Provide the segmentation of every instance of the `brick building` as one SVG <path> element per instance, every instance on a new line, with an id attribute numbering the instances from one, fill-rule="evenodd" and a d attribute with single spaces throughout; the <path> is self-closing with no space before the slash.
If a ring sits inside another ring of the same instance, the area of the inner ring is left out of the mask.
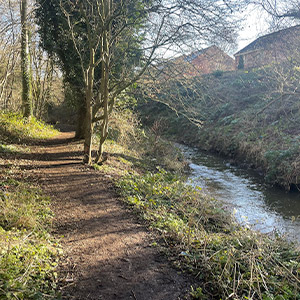
<path id="1" fill-rule="evenodd" d="M 282 62 L 286 60 L 297 56 L 300 48 L 300 25 L 290 27 L 282 30 L 265 35 L 260 37 L 238 52 L 234 55 L 235 59 L 235 63 L 236 69 L 249 69 Z"/>
<path id="2" fill-rule="evenodd" d="M 214 45 L 204 49 L 199 50 L 187 55 L 183 55 L 179 57 L 167 62 L 164 66 L 164 73 L 174 77 L 177 73 L 177 76 L 193 77 L 194 76 L 212 73 L 217 70 L 226 71 L 231 71 L 235 69 L 235 63 L 233 58 L 232 58 L 218 47 Z"/>

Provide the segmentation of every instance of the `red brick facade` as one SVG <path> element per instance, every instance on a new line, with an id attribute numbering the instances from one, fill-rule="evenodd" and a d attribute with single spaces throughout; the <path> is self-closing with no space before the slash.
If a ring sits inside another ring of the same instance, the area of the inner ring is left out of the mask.
<path id="1" fill-rule="evenodd" d="M 272 33 L 261 37 L 254 41 L 234 55 L 235 57 L 235 65 L 236 69 L 250 69 L 272 64 L 275 63 L 279 63 L 297 56 L 299 51 L 300 41 L 300 26 L 295 26 Z"/>
<path id="2" fill-rule="evenodd" d="M 183 55 L 167 63 L 167 68 L 165 65 L 165 73 L 171 76 L 179 76 L 191 77 L 199 75 L 208 74 L 212 73 L 217 70 L 226 71 L 231 71 L 235 69 L 234 59 L 232 58 L 219 48 L 216 46 L 213 46 L 194 52 L 188 55 Z"/>

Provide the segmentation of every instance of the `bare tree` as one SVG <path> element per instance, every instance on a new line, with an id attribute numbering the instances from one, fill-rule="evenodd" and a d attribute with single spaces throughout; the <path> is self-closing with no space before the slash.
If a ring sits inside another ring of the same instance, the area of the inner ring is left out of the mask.
<path id="1" fill-rule="evenodd" d="M 37 33 L 33 18 L 34 5 L 35 1 L 31 0 L 26 1 L 27 9 L 24 13 L 24 3 L 20 0 L 0 0 L 0 105 L 1 109 L 15 111 L 28 110 L 32 110 L 33 115 L 38 118 L 43 118 L 47 112 L 47 103 L 52 101 L 51 97 L 60 92 L 53 86 L 53 82 L 59 83 L 59 75 L 55 72 L 56 68 L 52 61 L 39 45 L 39 37 Z M 22 101 L 22 68 L 25 68 L 26 77 L 25 78 L 25 88 L 24 99 L 31 94 L 31 100 L 25 105 Z M 25 35 L 22 31 L 21 13 L 23 9 L 23 18 L 26 22 Z M 24 51 L 20 51 L 25 44 Z M 30 33 L 30 40 L 28 36 L 28 30 Z M 23 57 L 26 61 L 26 68 L 25 66 Z M 26 46 L 27 41 L 30 45 Z M 23 36 L 25 38 L 22 43 Z"/>
<path id="2" fill-rule="evenodd" d="M 95 162 L 100 162 L 103 151 L 103 144 L 108 134 L 109 117 L 118 95 L 133 84 L 139 81 L 148 67 L 156 61 L 164 50 L 175 47 L 185 49 L 189 46 L 196 46 L 206 41 L 216 40 L 220 41 L 233 42 L 236 23 L 233 12 L 240 7 L 242 1 L 184 0 L 161 1 L 121 0 L 99 1 L 63 0 L 52 0 L 47 3 L 39 0 L 39 9 L 40 27 L 47 20 L 57 20 L 57 8 L 62 12 L 64 19 L 60 19 L 61 25 L 58 30 L 52 30 L 56 35 L 61 34 L 72 42 L 74 51 L 72 55 L 76 56 L 80 62 L 81 76 L 83 81 L 87 123 L 84 147 L 85 161 L 90 164 L 92 160 L 91 151 L 94 122 L 98 122 L 100 126 L 100 140 L 99 147 Z M 46 27 L 42 36 L 46 45 L 52 37 Z M 61 57 L 61 46 L 56 44 L 50 49 Z M 51 8 L 56 14 L 49 15 Z"/>
<path id="3" fill-rule="evenodd" d="M 294 25 L 299 24 L 300 16 L 300 2 L 297 0 L 253 0 L 251 2 L 264 10 L 269 14 L 271 18 L 269 23 L 272 30 L 285 28 Z"/>
<path id="4" fill-rule="evenodd" d="M 0 54 L 0 100 L 2 109 L 7 109 L 13 105 L 13 103 L 9 103 L 14 96 L 14 92 L 15 78 L 17 74 L 18 64 L 20 52 L 18 50 L 19 33 L 17 29 L 19 25 L 19 2 L 13 0 L 0 2 L 0 43 L 1 47 Z"/>
<path id="5" fill-rule="evenodd" d="M 38 44 L 37 39 L 31 42 L 32 49 L 31 47 L 32 74 L 33 78 L 32 83 L 32 94 L 33 114 L 36 118 L 41 119 L 47 114 L 47 105 L 51 100 L 52 95 L 53 97 L 53 92 L 55 80 L 59 76 L 57 76 L 54 62 L 52 58 L 48 56 Z"/>
<path id="6" fill-rule="evenodd" d="M 262 68 L 265 76 L 274 85 L 268 98 L 271 99 L 263 110 L 275 103 L 279 104 L 280 101 L 282 105 L 282 111 L 287 112 L 294 109 L 289 106 L 290 98 L 297 97 L 299 96 L 300 86 L 300 75 L 298 66 L 300 62 L 300 53 L 299 49 L 300 45 L 299 26 L 295 27 L 280 31 L 278 31 L 283 33 L 277 38 L 278 43 L 274 43 L 274 53 L 277 52 L 280 58 L 277 63 L 275 59 L 271 69 L 268 65 Z M 257 5 L 267 12 L 271 16 L 270 29 L 273 32 L 279 29 L 299 25 L 300 19 L 300 0 L 254 0 L 253 3 Z"/>

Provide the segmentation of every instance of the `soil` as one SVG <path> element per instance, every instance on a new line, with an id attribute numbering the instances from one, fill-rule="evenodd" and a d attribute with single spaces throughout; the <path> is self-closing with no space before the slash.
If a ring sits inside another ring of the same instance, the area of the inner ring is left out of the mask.
<path id="1" fill-rule="evenodd" d="M 64 254 L 60 267 L 61 287 L 63 299 L 103 299 L 166 300 L 185 299 L 192 284 L 191 278 L 187 275 L 172 267 L 165 256 L 161 253 L 157 247 L 152 246 L 156 235 L 147 230 L 146 226 L 139 221 L 135 214 L 124 205 L 115 192 L 112 179 L 82 164 L 82 142 L 74 141 L 72 132 L 65 132 L 58 137 L 41 145 L 32 146 L 32 154 L 28 154 L 27 161 L 23 167 L 28 169 L 33 177 L 38 179 L 44 189 L 51 197 L 55 214 L 54 228 L 56 236 L 60 236 Z"/>

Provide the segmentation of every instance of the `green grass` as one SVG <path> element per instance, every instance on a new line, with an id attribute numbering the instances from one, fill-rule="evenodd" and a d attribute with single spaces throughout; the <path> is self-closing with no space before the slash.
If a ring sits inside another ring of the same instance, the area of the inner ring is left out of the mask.
<path id="1" fill-rule="evenodd" d="M 2 170 L 0 177 L 0 299 L 59 299 L 56 286 L 57 278 L 56 269 L 61 250 L 59 246 L 50 233 L 53 215 L 50 208 L 49 198 L 44 195 L 38 186 L 23 181 L 24 173 L 16 166 L 8 162 L 12 154 L 31 151 L 23 144 L 36 140 L 46 139 L 57 135 L 58 131 L 34 118 L 24 119 L 20 114 L 0 112 L 0 153 L 5 154 L 7 168 Z"/>
<path id="2" fill-rule="evenodd" d="M 51 223 L 53 215 L 49 207 L 49 198 L 44 195 L 38 187 L 12 178 L 13 171 L 9 170 L 4 174 L 2 174 L 0 185 L 0 299 L 58 299 L 56 292 L 56 268 L 59 255 L 61 251 L 59 246 L 50 234 L 51 228 Z"/>
<path id="3" fill-rule="evenodd" d="M 220 203 L 204 195 L 199 187 L 194 189 L 188 186 L 176 175 L 160 169 L 155 173 L 147 173 L 143 175 L 128 175 L 122 178 L 118 183 L 119 190 L 124 199 L 138 211 L 148 222 L 151 227 L 159 231 L 166 242 L 176 264 L 180 267 L 193 273 L 199 281 L 199 286 L 191 291 L 191 295 L 196 299 L 232 299 L 243 300 L 247 299 L 272 300 L 300 300 L 300 254 L 293 245 L 279 238 L 274 239 L 236 224 L 222 208 Z"/>
<path id="4" fill-rule="evenodd" d="M 21 114 L 0 112 L 0 136 L 1 140 L 10 143 L 17 143 L 26 142 L 32 140 L 46 139 L 54 136 L 58 134 L 58 131 L 53 128 L 53 126 L 48 125 L 38 120 L 33 117 L 28 120 L 24 118 L 20 115 Z M 5 147 L 7 146 L 3 142 L 1 148 Z"/>
<path id="5" fill-rule="evenodd" d="M 30 150 L 24 146 L 16 145 L 11 144 L 13 145 L 8 144 L 0 143 L 0 153 L 18 153 L 27 152 Z"/>
<path id="6" fill-rule="evenodd" d="M 1 239 L 0 246 L 1 253 L 0 258 L 0 299 L 57 299 L 56 291 L 56 279 L 57 275 L 55 271 L 57 264 L 56 258 L 57 256 L 55 245 L 51 240 L 47 240 L 46 237 L 41 238 L 35 233 L 29 232 L 24 230 L 20 231 L 6 231 L 0 228 L 0 235 Z"/>

